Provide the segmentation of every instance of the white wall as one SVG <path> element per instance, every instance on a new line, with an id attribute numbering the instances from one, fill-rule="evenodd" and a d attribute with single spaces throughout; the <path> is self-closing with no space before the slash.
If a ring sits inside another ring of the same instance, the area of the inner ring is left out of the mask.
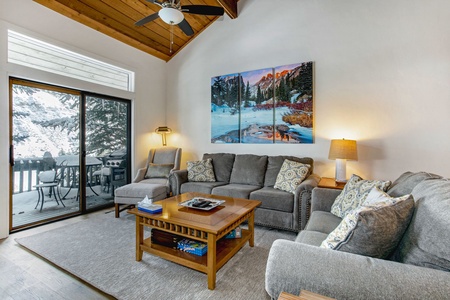
<path id="1" fill-rule="evenodd" d="M 133 139 L 134 147 L 132 173 L 138 167 L 144 166 L 149 148 L 161 146 L 160 137 L 150 133 L 157 127 L 165 124 L 166 73 L 166 63 L 161 60 L 126 45 L 50 10 L 30 0 L 1 0 L 0 5 L 0 148 L 0 238 L 7 236 L 9 228 L 9 153 L 9 110 L 8 77 L 15 76 L 114 96 L 132 99 L 133 115 Z M 7 63 L 7 29 L 11 29 L 89 56 L 107 62 L 135 71 L 136 81 L 136 88 L 134 93 L 126 92 L 111 88 L 103 87 L 18 66 Z"/>
<path id="2" fill-rule="evenodd" d="M 315 159 L 315 172 L 322 176 L 334 177 L 334 161 L 328 160 L 330 139 L 343 138 L 358 140 L 359 161 L 347 163 L 347 176 L 354 172 L 366 178 L 395 179 L 406 170 L 434 172 L 450 178 L 450 18 L 450 0 L 287 0 L 283 1 L 261 0 L 240 0 L 239 5 L 239 17 L 234 20 L 226 19 L 212 25 L 168 63 L 168 124 L 178 133 L 177 141 L 183 149 L 183 161 L 200 158 L 203 152 L 223 152 L 309 156 Z M 298 145 L 210 144 L 210 78 L 214 76 L 307 61 L 315 61 L 314 93 L 315 109 L 315 144 Z"/>

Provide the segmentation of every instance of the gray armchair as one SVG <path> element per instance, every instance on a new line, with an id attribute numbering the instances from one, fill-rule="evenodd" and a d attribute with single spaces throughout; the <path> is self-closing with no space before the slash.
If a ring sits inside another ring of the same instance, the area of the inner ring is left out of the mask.
<path id="1" fill-rule="evenodd" d="M 115 206 L 115 216 L 117 219 L 120 215 L 120 212 L 136 204 L 147 196 L 155 201 L 164 199 L 171 194 L 171 190 L 169 182 L 169 176 L 174 170 L 179 170 L 181 158 L 182 150 L 181 148 L 168 147 L 153 149 L 149 150 L 146 166 L 143 168 L 138 169 L 137 174 L 131 183 L 120 187 L 115 190 L 114 198 Z M 120 205 L 124 205 L 126 206 L 120 209 Z"/>

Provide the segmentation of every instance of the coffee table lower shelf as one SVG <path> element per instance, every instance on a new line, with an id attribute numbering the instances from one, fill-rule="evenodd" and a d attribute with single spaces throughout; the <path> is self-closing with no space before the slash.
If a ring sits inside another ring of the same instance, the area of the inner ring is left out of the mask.
<path id="1" fill-rule="evenodd" d="M 208 253 L 202 256 L 195 255 L 190 253 L 151 242 L 151 238 L 145 238 L 139 249 L 148 253 L 193 269 L 209 275 L 208 264 Z M 234 239 L 220 239 L 216 244 L 216 256 L 215 254 L 216 261 L 215 266 L 214 274 L 233 256 L 251 239 L 251 231 L 242 228 L 242 237 Z"/>

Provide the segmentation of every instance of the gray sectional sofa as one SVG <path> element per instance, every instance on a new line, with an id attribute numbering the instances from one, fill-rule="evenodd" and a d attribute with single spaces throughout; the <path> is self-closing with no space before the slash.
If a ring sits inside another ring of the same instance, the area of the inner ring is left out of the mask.
<path id="1" fill-rule="evenodd" d="M 313 159 L 290 156 L 270 156 L 246 154 L 217 153 L 203 155 L 204 160 L 211 158 L 216 178 L 216 182 L 189 182 L 187 169 L 173 172 L 169 178 L 173 194 L 175 195 L 188 192 L 194 192 L 235 197 L 240 198 L 260 200 L 263 204 L 255 210 L 255 224 L 298 232 L 304 227 L 309 216 L 309 208 L 312 190 L 317 186 L 320 177 L 313 174 Z M 276 189 L 274 187 L 278 174 L 285 159 L 291 160 L 310 165 L 308 177 L 297 187 L 295 194 Z"/>
<path id="2" fill-rule="evenodd" d="M 312 210 L 311 217 L 305 229 L 299 233 L 295 241 L 276 240 L 271 247 L 266 268 L 266 290 L 273 299 L 277 299 L 282 291 L 298 295 L 301 289 L 307 290 L 338 299 L 450 299 L 450 180 L 424 172 L 415 173 L 407 172 L 400 176 L 386 192 L 393 197 L 412 193 L 414 200 L 414 210 L 408 226 L 396 248 L 387 259 L 378 259 L 336 250 L 331 250 L 318 247 L 331 231 L 340 223 L 341 219 L 330 213 L 333 202 L 340 192 L 339 190 L 319 188 L 314 189 L 312 195 Z"/>

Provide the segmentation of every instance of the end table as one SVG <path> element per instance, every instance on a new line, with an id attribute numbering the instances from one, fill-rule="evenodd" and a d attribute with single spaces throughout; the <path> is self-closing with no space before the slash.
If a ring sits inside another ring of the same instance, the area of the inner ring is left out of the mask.
<path id="1" fill-rule="evenodd" d="M 336 183 L 335 178 L 332 178 L 322 177 L 318 184 L 318 187 L 325 188 L 337 189 L 341 190 L 344 188 L 345 184 L 346 183 L 337 182 Z"/>

